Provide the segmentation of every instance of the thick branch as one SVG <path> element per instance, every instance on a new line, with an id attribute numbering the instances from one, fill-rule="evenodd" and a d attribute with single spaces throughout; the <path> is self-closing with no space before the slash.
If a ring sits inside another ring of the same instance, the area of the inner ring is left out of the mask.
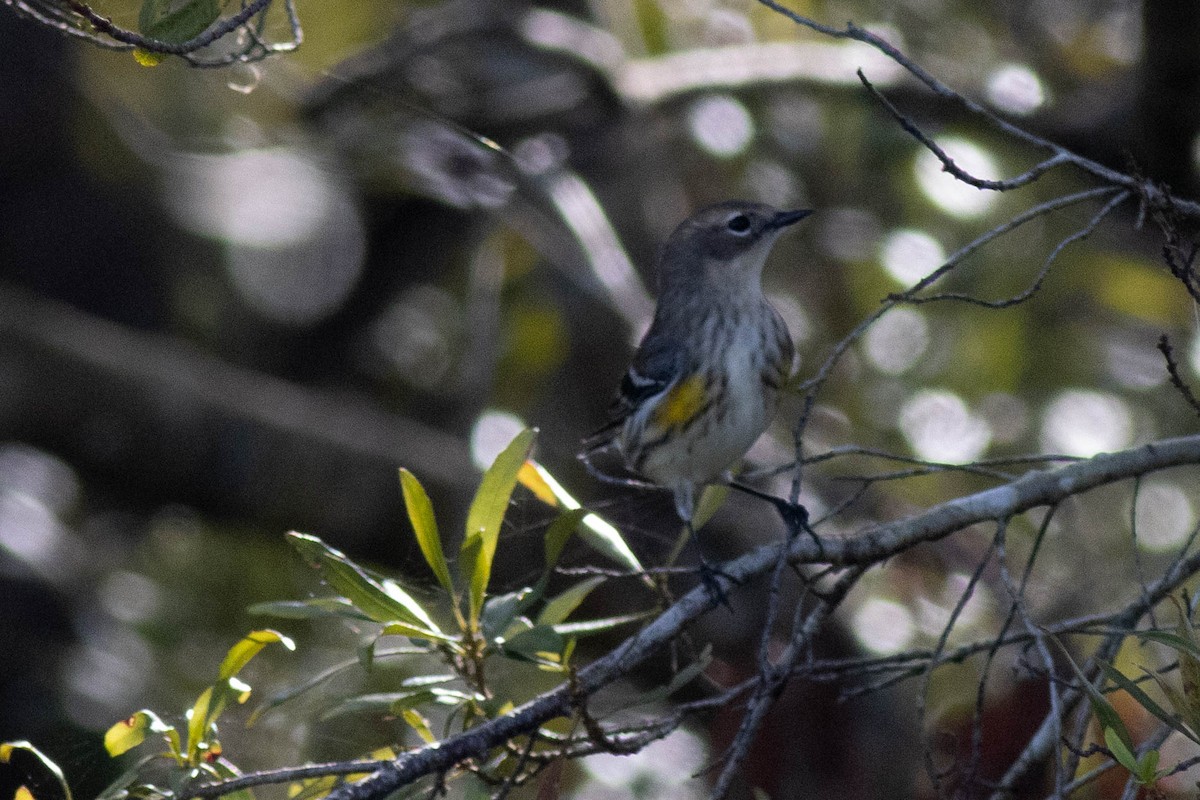
<path id="1" fill-rule="evenodd" d="M 921 542 L 935 541 L 979 522 L 1006 518 L 1036 507 L 1050 505 L 1097 487 L 1175 466 L 1200 463 L 1200 434 L 1152 443 L 1134 449 L 1100 456 L 1054 470 L 1032 472 L 1005 485 L 943 503 L 913 517 L 880 525 L 848 538 L 824 539 L 820 547 L 809 537 L 795 537 L 789 544 L 791 560 L 805 562 L 831 561 L 837 564 L 874 565 Z M 438 773 L 514 738 L 529 733 L 551 719 L 570 715 L 578 703 L 624 675 L 676 637 L 688 623 L 715 607 L 712 593 L 699 586 L 618 648 L 579 671 L 574 692 L 565 684 L 530 701 L 507 715 L 398 758 L 359 782 L 338 787 L 329 796 L 330 800 L 376 800 L 426 775 Z M 724 574 L 740 585 L 776 565 L 781 544 L 762 546 L 721 567 L 717 580 Z M 234 780 L 192 789 L 191 797 L 210 798 L 273 780 L 251 775 Z"/>
<path id="2" fill-rule="evenodd" d="M 1159 441 L 1129 450 L 1099 455 L 1092 459 L 1055 470 L 1032 472 L 1007 484 L 941 504 L 908 519 L 881 525 L 853 537 L 823 541 L 824 558 L 811 540 L 799 540 L 793 550 L 795 560 L 805 562 L 828 561 L 835 564 L 863 564 L 884 560 L 922 542 L 936 541 L 958 530 L 980 522 L 998 519 L 1059 502 L 1065 498 L 1110 483 L 1174 466 L 1200 463 L 1200 434 Z"/>

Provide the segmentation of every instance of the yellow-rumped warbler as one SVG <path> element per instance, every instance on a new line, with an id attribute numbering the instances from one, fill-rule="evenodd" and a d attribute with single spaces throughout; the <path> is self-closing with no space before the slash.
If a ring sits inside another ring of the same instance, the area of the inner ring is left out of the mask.
<path id="1" fill-rule="evenodd" d="M 757 202 L 729 201 L 703 209 L 676 227 L 662 251 L 659 267 L 659 293 L 654 319 L 638 348 L 613 405 L 611 422 L 584 441 L 584 459 L 615 444 L 628 469 L 673 492 L 678 517 L 690 525 L 699 488 L 720 478 L 747 451 L 768 426 L 776 413 L 781 388 L 792 372 L 793 347 L 787 327 L 761 291 L 761 274 L 766 259 L 780 231 L 813 213 L 809 210 L 782 211 Z"/>

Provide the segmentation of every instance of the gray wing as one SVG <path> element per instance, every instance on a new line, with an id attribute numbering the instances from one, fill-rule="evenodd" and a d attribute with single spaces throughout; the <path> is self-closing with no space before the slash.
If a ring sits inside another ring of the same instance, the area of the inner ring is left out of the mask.
<path id="1" fill-rule="evenodd" d="M 655 336 L 652 330 L 643 341 L 621 383 L 619 391 L 610 408 L 610 420 L 606 425 L 585 439 L 583 443 L 588 450 L 607 445 L 630 416 L 647 401 L 663 393 L 676 383 L 683 373 L 687 360 L 686 350 L 671 339 Z"/>

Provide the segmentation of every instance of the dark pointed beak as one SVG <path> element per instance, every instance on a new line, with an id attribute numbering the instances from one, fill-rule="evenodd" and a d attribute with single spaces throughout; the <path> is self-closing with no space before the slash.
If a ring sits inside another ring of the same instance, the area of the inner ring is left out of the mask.
<path id="1" fill-rule="evenodd" d="M 767 227 L 772 230 L 787 227 L 800 221 L 815 212 L 811 209 L 799 209 L 801 210 L 780 211 L 768 222 Z"/>

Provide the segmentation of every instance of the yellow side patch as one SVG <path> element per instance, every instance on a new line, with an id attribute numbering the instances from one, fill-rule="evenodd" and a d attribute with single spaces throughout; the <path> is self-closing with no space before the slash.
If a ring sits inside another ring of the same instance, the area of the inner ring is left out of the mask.
<path id="1" fill-rule="evenodd" d="M 658 405 L 653 414 L 654 423 L 661 428 L 670 428 L 681 427 L 691 421 L 701 410 L 705 404 L 705 382 L 702 375 L 696 374 L 680 382 L 669 390 Z"/>

